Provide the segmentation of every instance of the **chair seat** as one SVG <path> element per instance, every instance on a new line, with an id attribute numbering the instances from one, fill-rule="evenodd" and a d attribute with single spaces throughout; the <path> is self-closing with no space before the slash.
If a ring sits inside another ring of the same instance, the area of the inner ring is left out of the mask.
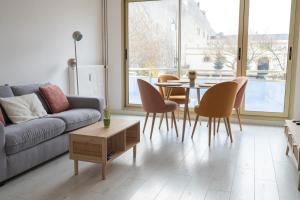
<path id="1" fill-rule="evenodd" d="M 165 100 L 165 108 L 163 112 L 172 112 L 176 110 L 178 105 L 176 102 L 168 100 Z"/>
<path id="2" fill-rule="evenodd" d="M 173 101 L 179 104 L 185 104 L 186 99 L 185 95 L 173 95 L 169 97 L 169 100 Z"/>
<path id="3" fill-rule="evenodd" d="M 209 114 L 209 115 L 204 113 L 200 108 L 199 105 L 196 105 L 194 108 L 194 112 L 203 117 L 207 117 L 218 118 L 225 118 L 229 116 L 223 115 L 217 115 Z"/>

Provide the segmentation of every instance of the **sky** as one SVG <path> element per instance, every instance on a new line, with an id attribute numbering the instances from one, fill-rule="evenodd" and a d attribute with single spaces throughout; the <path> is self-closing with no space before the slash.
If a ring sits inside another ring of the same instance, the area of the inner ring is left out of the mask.
<path id="1" fill-rule="evenodd" d="M 250 33 L 270 34 L 287 34 L 289 31 L 290 14 L 291 0 L 250 0 L 249 25 L 249 29 Z M 205 11 L 206 11 L 206 15 L 213 29 L 217 32 L 222 32 L 225 34 L 237 34 L 238 26 L 240 0 L 188 0 L 191 1 L 195 1 L 200 3 L 200 8 Z"/>

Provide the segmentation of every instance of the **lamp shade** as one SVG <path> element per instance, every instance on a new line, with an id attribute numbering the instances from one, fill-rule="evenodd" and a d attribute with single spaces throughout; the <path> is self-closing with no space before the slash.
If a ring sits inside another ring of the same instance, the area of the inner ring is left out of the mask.
<path id="1" fill-rule="evenodd" d="M 70 58 L 68 61 L 68 66 L 71 67 L 76 67 L 76 59 L 74 58 Z"/>
<path id="2" fill-rule="evenodd" d="M 80 41 L 81 40 L 83 36 L 80 31 L 75 31 L 72 36 L 75 41 Z"/>

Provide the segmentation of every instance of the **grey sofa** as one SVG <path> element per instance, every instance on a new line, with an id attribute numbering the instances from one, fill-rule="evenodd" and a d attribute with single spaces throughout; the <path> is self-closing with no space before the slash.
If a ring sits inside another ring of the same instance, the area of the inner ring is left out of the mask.
<path id="1" fill-rule="evenodd" d="M 11 178 L 34 167 L 68 151 L 68 132 L 94 123 L 100 120 L 103 107 L 103 99 L 79 97 L 68 97 L 72 109 L 56 114 L 50 114 L 45 117 L 18 124 L 8 124 L 5 128 L 0 122 L 0 184 Z M 37 94 L 46 110 L 49 114 L 49 109 L 39 93 L 39 87 L 43 84 L 31 84 L 33 85 L 15 86 L 0 86 L 0 97 L 4 98 L 7 97 L 18 96 L 33 93 Z M 4 112 L 4 117 L 6 117 Z"/>

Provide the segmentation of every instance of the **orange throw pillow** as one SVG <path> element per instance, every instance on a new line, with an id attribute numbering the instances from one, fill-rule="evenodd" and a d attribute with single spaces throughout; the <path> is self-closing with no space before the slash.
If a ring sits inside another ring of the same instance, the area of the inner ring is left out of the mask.
<path id="1" fill-rule="evenodd" d="M 69 109 L 70 105 L 67 98 L 63 92 L 58 86 L 54 85 L 46 85 L 48 86 L 40 87 L 40 92 L 43 97 L 47 103 L 52 113 L 57 113 L 65 111 Z"/>
<path id="2" fill-rule="evenodd" d="M 2 123 L 5 127 L 6 125 L 6 124 L 2 111 L 0 107 L 0 123 Z"/>

